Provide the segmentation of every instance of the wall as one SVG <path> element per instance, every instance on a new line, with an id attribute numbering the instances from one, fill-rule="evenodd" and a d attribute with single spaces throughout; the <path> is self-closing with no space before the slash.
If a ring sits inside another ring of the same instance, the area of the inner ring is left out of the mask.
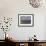
<path id="1" fill-rule="evenodd" d="M 45 27 L 45 18 L 46 12 L 45 14 L 46 10 L 46 6 L 43 5 L 43 7 L 35 8 L 31 7 L 28 0 L 0 0 L 0 19 L 4 17 L 4 16 L 8 17 L 12 17 L 13 18 L 12 22 L 13 20 L 12 25 L 10 29 L 11 30 L 7 32 L 9 33 L 18 40 L 26 40 L 30 38 L 28 37 L 32 37 L 35 33 L 37 35 L 37 39 L 42 40 L 46 40 L 45 35 L 46 34 L 45 31 L 46 27 L 45 29 L 46 25 Z M 18 27 L 18 14 L 34 14 L 34 27 Z M 0 31 L 0 35 L 1 35 L 2 35 L 2 32 L 4 35 L 3 31 Z M 0 37 L 0 39 L 5 39 L 1 36 Z"/>

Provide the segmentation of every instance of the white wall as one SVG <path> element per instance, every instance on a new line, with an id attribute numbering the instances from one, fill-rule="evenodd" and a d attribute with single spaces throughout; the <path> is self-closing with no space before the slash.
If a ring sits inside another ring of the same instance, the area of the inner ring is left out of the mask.
<path id="1" fill-rule="evenodd" d="M 45 26 L 46 28 L 45 22 L 45 18 L 46 12 L 45 14 L 46 10 L 46 6 L 41 7 L 37 8 L 35 8 L 31 7 L 28 0 L 0 0 L 0 18 L 5 16 L 8 17 L 12 17 L 13 19 L 12 25 L 10 31 L 7 31 L 14 36 L 12 37 L 16 37 L 17 40 L 26 40 L 30 37 L 31 37 L 35 34 L 36 34 L 38 39 L 41 40 L 46 40 L 45 36 L 46 38 L 45 33 L 46 35 L 45 30 L 46 30 Z M 34 27 L 18 27 L 18 14 L 34 14 Z M 3 32 L 1 31 L 0 30 L 0 35 L 3 35 L 1 33 Z M 0 40 L 1 39 L 4 37 L 0 36 Z"/>

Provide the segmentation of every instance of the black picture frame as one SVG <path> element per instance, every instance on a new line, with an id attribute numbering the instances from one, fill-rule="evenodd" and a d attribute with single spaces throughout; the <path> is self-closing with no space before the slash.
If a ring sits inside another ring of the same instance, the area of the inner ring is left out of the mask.
<path id="1" fill-rule="evenodd" d="M 33 27 L 34 25 L 34 14 L 18 14 L 18 26 L 21 27 Z"/>

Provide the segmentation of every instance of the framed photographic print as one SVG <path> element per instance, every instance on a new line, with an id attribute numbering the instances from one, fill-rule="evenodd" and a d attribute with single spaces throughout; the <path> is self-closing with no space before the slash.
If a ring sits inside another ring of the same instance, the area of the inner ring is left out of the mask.
<path id="1" fill-rule="evenodd" d="M 34 26 L 34 14 L 18 14 L 18 26 L 21 27 L 30 27 Z"/>

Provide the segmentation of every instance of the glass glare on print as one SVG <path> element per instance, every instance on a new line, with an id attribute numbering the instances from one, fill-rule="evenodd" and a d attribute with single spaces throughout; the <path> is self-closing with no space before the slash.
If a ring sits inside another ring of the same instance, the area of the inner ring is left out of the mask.
<path id="1" fill-rule="evenodd" d="M 20 23 L 23 24 L 31 24 L 31 16 L 21 16 L 20 19 Z"/>

